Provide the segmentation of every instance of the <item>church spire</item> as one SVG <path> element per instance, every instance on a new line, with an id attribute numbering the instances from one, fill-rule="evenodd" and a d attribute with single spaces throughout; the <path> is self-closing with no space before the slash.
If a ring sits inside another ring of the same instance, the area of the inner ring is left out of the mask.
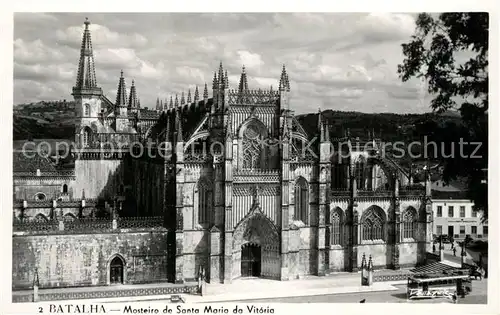
<path id="1" fill-rule="evenodd" d="M 219 75 L 218 73 L 219 85 L 220 89 L 224 89 L 225 85 L 225 81 L 224 72 L 222 61 L 221 60 L 219 67 Z"/>
<path id="2" fill-rule="evenodd" d="M 126 91 L 125 80 L 123 74 L 123 70 L 121 70 L 121 73 L 119 81 L 117 93 L 115 106 L 118 107 L 126 107 L 127 105 L 127 100 Z"/>
<path id="3" fill-rule="evenodd" d="M 290 87 L 288 75 L 286 71 L 285 65 L 283 65 L 282 71 L 280 79 L 279 86 L 280 91 L 290 91 Z"/>
<path id="4" fill-rule="evenodd" d="M 136 109 L 139 107 L 138 104 L 137 94 L 135 84 L 133 79 L 132 82 L 130 90 L 128 106 L 129 109 Z"/>
<path id="5" fill-rule="evenodd" d="M 159 111 L 160 109 L 160 101 L 159 97 L 157 97 L 156 104 L 156 110 Z"/>
<path id="6" fill-rule="evenodd" d="M 197 103 L 198 103 L 199 99 L 199 95 L 198 86 L 195 87 L 194 98 L 194 102 Z"/>
<path id="7" fill-rule="evenodd" d="M 77 76 L 76 84 L 74 88 L 77 89 L 94 89 L 98 88 L 97 86 L 95 70 L 95 66 L 93 54 L 91 38 L 91 34 L 89 28 L 90 23 L 87 17 L 84 23 L 85 27 L 82 40 Z"/>
<path id="8" fill-rule="evenodd" d="M 178 96 L 176 93 L 175 100 L 175 108 L 177 109 L 179 107 L 179 103 Z"/>
<path id="9" fill-rule="evenodd" d="M 184 105 L 185 104 L 185 100 L 184 93 L 182 90 L 181 99 L 181 105 Z"/>
<path id="10" fill-rule="evenodd" d="M 242 71 L 240 78 L 239 87 L 239 92 L 242 93 L 247 92 L 248 90 L 248 86 L 247 77 L 245 69 L 245 67 L 243 64 Z"/>
<path id="11" fill-rule="evenodd" d="M 205 83 L 204 91 L 203 96 L 205 104 L 207 103 L 208 99 L 208 93 L 207 84 Z"/>
<path id="12" fill-rule="evenodd" d="M 169 109 L 173 108 L 174 104 L 173 106 L 173 98 L 171 94 L 169 104 Z"/>
<path id="13" fill-rule="evenodd" d="M 214 72 L 213 83 L 213 90 L 217 90 L 218 86 L 218 81 L 217 74 L 218 73 Z"/>
<path id="14" fill-rule="evenodd" d="M 189 104 L 193 103 L 192 102 L 191 94 L 190 89 L 188 89 L 187 102 Z"/>

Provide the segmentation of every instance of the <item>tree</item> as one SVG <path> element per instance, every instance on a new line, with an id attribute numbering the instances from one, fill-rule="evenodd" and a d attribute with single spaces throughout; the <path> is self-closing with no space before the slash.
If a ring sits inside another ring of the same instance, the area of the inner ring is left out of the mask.
<path id="1" fill-rule="evenodd" d="M 428 92 L 433 96 L 430 106 L 436 113 L 441 113 L 451 109 L 459 109 L 466 132 L 454 136 L 455 148 L 453 156 L 449 158 L 442 158 L 445 166 L 442 178 L 447 182 L 458 177 L 467 179 L 469 198 L 474 201 L 476 210 L 484 212 L 483 219 L 487 220 L 488 215 L 487 188 L 486 174 L 488 161 L 488 32 L 489 20 L 488 13 L 444 13 L 437 16 L 423 13 L 417 16 L 415 33 L 411 38 L 410 42 L 403 44 L 402 49 L 405 58 L 398 68 L 398 73 L 403 82 L 415 78 L 424 79 L 427 83 Z M 469 145 L 464 145 L 463 152 L 458 151 L 460 138 Z M 481 144 L 479 150 L 475 152 L 477 145 L 470 142 Z"/>

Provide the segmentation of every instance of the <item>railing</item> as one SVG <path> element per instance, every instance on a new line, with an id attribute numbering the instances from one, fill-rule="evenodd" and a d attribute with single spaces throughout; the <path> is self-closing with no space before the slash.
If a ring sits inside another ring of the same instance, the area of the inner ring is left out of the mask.
<path id="1" fill-rule="evenodd" d="M 147 228 L 163 228 L 164 218 L 156 216 L 158 217 L 140 217 L 118 218 L 118 228 L 124 229 Z"/>
<path id="2" fill-rule="evenodd" d="M 276 182 L 280 180 L 280 172 L 277 170 L 255 169 L 240 170 L 235 173 L 233 177 L 234 182 L 248 182 L 252 183 L 257 182 Z"/>
<path id="3" fill-rule="evenodd" d="M 350 196 L 351 190 L 348 188 L 332 188 L 331 191 L 331 195 L 334 196 Z"/>
<path id="4" fill-rule="evenodd" d="M 48 199 L 46 200 L 26 200 L 26 204 L 27 208 L 54 208 L 54 199 Z M 82 206 L 82 199 L 77 199 L 75 200 L 55 200 L 55 208 L 78 208 Z M 88 199 L 84 199 L 85 203 L 85 207 L 93 207 L 98 204 L 98 200 L 94 198 L 90 198 Z M 13 207 L 23 207 L 25 199 L 15 199 L 13 202 Z"/>
<path id="5" fill-rule="evenodd" d="M 363 197 L 373 196 L 380 197 L 388 197 L 393 196 L 393 191 L 387 190 L 381 190 L 378 189 L 374 190 L 358 190 L 357 193 L 358 196 Z"/>
<path id="6" fill-rule="evenodd" d="M 70 171 L 64 170 L 60 171 L 53 172 L 55 171 L 47 172 L 41 171 L 39 176 L 38 176 L 36 171 L 30 172 L 13 172 L 13 176 L 16 177 L 70 177 L 75 176 L 75 172 L 71 170 Z"/>
<path id="7" fill-rule="evenodd" d="M 234 105 L 272 105 L 274 106 L 279 97 L 279 91 L 250 90 L 242 92 L 235 90 L 230 90 L 228 94 L 229 100 L 229 104 Z"/>
<path id="8" fill-rule="evenodd" d="M 90 230 L 95 231 L 106 231 L 112 229 L 112 220 L 105 218 L 83 218 L 70 221 L 64 223 L 64 230 L 78 232 L 85 232 Z"/>
<path id="9" fill-rule="evenodd" d="M 147 296 L 153 296 L 179 294 L 190 294 L 194 295 L 200 293 L 200 287 L 196 284 L 175 285 L 167 286 L 123 289 L 109 290 L 96 289 L 94 290 L 69 292 L 51 293 L 45 293 L 43 289 L 38 292 L 38 301 L 74 300 L 83 299 L 115 298 L 120 297 Z M 13 303 L 28 302 L 33 302 L 33 293 L 29 293 L 27 294 L 17 294 L 13 295 Z"/>
<path id="10" fill-rule="evenodd" d="M 425 187 L 420 185 L 412 185 L 408 186 L 401 186 L 399 189 L 399 195 L 402 196 L 423 196 L 421 195 L 425 194 Z"/>
<path id="11" fill-rule="evenodd" d="M 63 224 L 59 225 L 61 222 L 57 220 L 43 221 L 17 221 L 13 223 L 13 228 L 14 232 L 18 232 L 39 233 L 44 234 L 49 233 L 53 234 L 62 233 L 80 233 L 111 232 L 117 229 L 129 229 L 133 230 L 142 229 L 164 229 L 163 222 L 163 217 L 126 217 L 122 218 L 118 218 L 115 224 L 113 220 L 106 218 L 81 218 L 73 220 L 64 220 Z"/>
<path id="12" fill-rule="evenodd" d="M 55 231 L 59 230 L 58 229 L 58 222 L 56 221 L 49 221 L 43 222 L 35 221 L 21 222 L 17 221 L 13 223 L 13 231 L 16 232 L 30 232 L 47 233 Z"/>

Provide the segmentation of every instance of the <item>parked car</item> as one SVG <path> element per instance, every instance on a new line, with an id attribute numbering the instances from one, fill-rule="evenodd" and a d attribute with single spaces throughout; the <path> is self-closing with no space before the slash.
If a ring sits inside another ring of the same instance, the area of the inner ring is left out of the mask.
<path id="1" fill-rule="evenodd" d="M 452 237 L 448 235 L 440 235 L 434 238 L 434 243 L 439 243 L 441 239 L 442 244 L 443 243 L 452 243 L 454 241 L 453 237 Z"/>

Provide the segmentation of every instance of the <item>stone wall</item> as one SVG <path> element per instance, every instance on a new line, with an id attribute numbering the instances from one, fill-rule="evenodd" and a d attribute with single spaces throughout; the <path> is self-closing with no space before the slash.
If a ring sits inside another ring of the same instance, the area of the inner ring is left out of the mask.
<path id="1" fill-rule="evenodd" d="M 43 177 L 23 178 L 14 178 L 14 189 L 15 199 L 19 199 L 36 200 L 36 196 L 38 193 L 42 193 L 46 195 L 47 200 L 59 197 L 63 191 L 63 186 L 65 183 L 68 187 L 68 193 L 71 199 L 73 195 L 72 189 L 73 190 L 74 181 L 72 177 Z"/>
<path id="2" fill-rule="evenodd" d="M 166 281 L 167 277 L 167 232 L 148 232 L 134 233 L 83 234 L 73 235 L 64 234 L 54 235 L 26 235 L 13 237 L 13 268 L 12 273 L 13 289 L 28 288 L 32 286 L 35 269 L 37 267 L 41 288 L 104 285 L 109 284 L 109 267 L 111 260 L 118 255 L 124 261 L 124 283 L 140 283 Z"/>
<path id="3" fill-rule="evenodd" d="M 75 162 L 75 172 L 76 180 L 74 186 L 74 197 L 78 199 L 82 197 L 82 192 L 85 191 L 85 198 L 103 198 L 110 197 L 118 192 L 120 185 L 125 185 L 124 180 L 123 160 L 77 160 Z"/>

